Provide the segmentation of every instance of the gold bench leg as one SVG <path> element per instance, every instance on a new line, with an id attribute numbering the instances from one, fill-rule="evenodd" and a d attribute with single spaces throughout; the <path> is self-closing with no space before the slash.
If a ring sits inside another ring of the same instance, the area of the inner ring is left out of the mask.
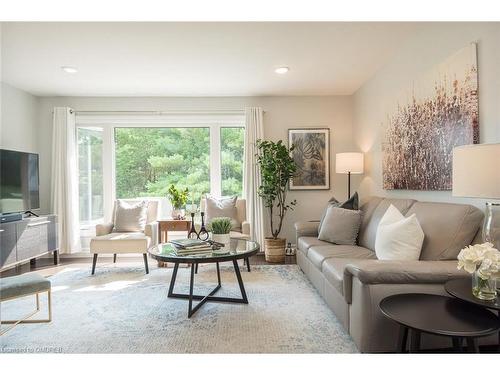
<path id="1" fill-rule="evenodd" d="M 51 322 L 52 318 L 51 294 L 51 293 L 51 289 L 47 290 L 48 310 L 48 319 L 37 319 L 27 320 L 31 317 L 40 311 L 40 304 L 39 293 L 36 293 L 36 310 L 30 313 L 24 317 L 19 320 L 1 320 L 0 323 L 3 324 L 11 324 L 10 327 L 0 332 L 0 336 L 4 334 L 19 324 L 36 323 L 46 323 Z M 25 296 L 19 296 L 20 298 Z"/>

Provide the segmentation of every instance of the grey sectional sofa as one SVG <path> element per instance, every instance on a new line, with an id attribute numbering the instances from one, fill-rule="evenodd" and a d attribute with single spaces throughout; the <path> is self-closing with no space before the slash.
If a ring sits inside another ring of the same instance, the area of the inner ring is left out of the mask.
<path id="1" fill-rule="evenodd" d="M 419 202 L 411 199 L 392 199 L 372 197 L 361 207 L 363 217 L 358 239 L 358 246 L 335 245 L 318 239 L 318 222 L 299 222 L 295 224 L 297 235 L 297 260 L 298 264 L 352 337 L 361 352 L 390 352 L 396 350 L 399 327 L 382 315 L 379 309 L 379 302 L 388 295 L 413 292 L 447 295 L 443 285 L 448 280 L 455 278 L 471 277 L 463 271 L 457 270 L 456 256 L 462 248 L 480 239 L 480 227 L 484 214 L 477 208 L 469 205 L 442 203 Z M 374 250 L 377 225 L 391 203 L 398 208 L 404 216 L 408 216 L 415 213 L 425 234 L 420 261 L 385 261 L 377 260 Z M 440 337 L 423 335 L 421 345 L 425 348 L 450 347 L 451 343 Z M 495 337 L 490 340 L 494 344 Z"/>

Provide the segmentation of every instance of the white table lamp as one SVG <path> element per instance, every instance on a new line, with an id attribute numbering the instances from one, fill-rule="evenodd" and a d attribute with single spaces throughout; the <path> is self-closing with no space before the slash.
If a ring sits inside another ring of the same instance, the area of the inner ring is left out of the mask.
<path id="1" fill-rule="evenodd" d="M 453 149 L 453 186 L 452 195 L 459 197 L 466 197 L 492 199 L 500 199 L 500 143 L 495 144 L 480 144 L 460 146 Z M 500 247 L 500 203 L 486 202 L 486 212 L 482 232 L 484 241 L 493 243 L 498 250 Z"/>
<path id="2" fill-rule="evenodd" d="M 348 174 L 348 200 L 351 196 L 350 189 L 350 178 L 351 174 L 363 174 L 364 170 L 364 157 L 363 153 L 351 152 L 346 153 L 336 153 L 336 173 L 343 174 Z"/>

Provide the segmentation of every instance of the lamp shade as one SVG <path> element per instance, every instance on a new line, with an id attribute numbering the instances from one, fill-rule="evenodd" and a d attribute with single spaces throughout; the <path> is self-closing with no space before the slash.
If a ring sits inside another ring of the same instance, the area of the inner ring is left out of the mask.
<path id="1" fill-rule="evenodd" d="M 349 153 L 336 153 L 336 173 L 346 174 L 350 172 L 352 174 L 362 174 L 364 171 L 364 157 L 363 153 L 347 152 Z"/>
<path id="2" fill-rule="evenodd" d="M 453 182 L 452 195 L 459 197 L 468 197 L 496 199 L 500 198 L 500 143 L 496 144 L 482 144 L 461 146 L 453 148 Z"/>

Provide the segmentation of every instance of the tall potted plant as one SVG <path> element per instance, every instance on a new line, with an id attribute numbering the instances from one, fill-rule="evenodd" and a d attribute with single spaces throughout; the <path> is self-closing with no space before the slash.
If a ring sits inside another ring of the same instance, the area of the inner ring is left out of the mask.
<path id="1" fill-rule="evenodd" d="M 259 186 L 258 193 L 263 200 L 264 206 L 268 209 L 270 221 L 271 237 L 265 239 L 265 257 L 267 262 L 280 262 L 284 261 L 285 255 L 285 245 L 286 239 L 279 237 L 286 212 L 293 209 L 296 204 L 296 199 L 287 203 L 287 190 L 289 182 L 296 172 L 297 167 L 290 153 L 293 149 L 293 145 L 289 148 L 280 140 L 277 142 L 261 140 L 257 140 L 256 144 L 258 152 L 256 155 L 261 174 L 261 185 Z"/>

